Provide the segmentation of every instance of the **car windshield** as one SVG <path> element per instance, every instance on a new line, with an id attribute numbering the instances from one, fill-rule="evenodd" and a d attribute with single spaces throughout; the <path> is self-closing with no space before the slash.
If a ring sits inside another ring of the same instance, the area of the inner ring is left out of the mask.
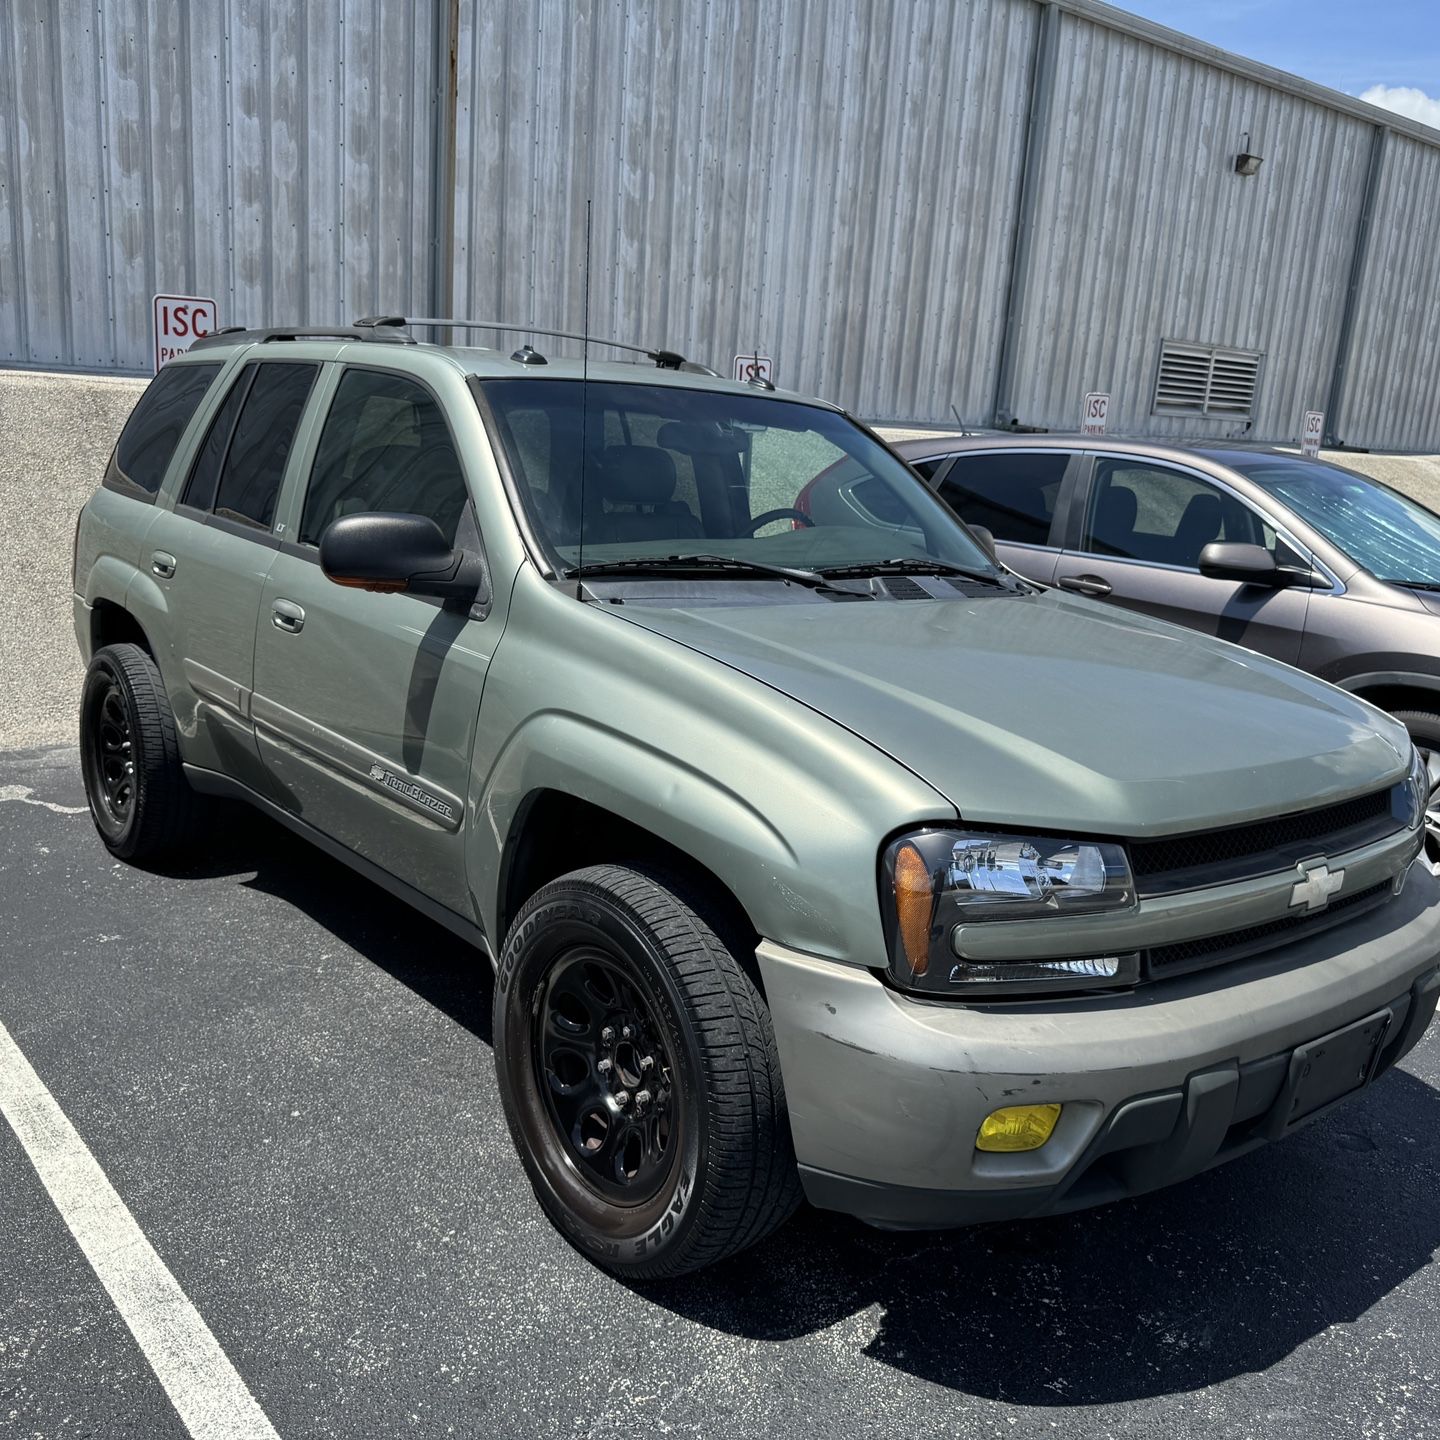
<path id="1" fill-rule="evenodd" d="M 746 566 L 853 572 L 893 562 L 994 575 L 997 569 L 978 545 L 905 464 L 844 416 L 827 408 L 774 398 L 673 385 L 526 378 L 480 382 L 530 519 L 563 569 L 625 564 L 642 574 L 649 561 L 662 568 L 671 557 L 705 557 L 705 572 L 720 577 L 760 573 Z"/>
<path id="2" fill-rule="evenodd" d="M 1268 455 L 1236 456 L 1226 453 L 1222 461 L 1260 485 L 1351 558 L 1381 580 L 1403 585 L 1440 586 L 1440 516 L 1363 476 L 1339 467 L 1298 457 Z"/>

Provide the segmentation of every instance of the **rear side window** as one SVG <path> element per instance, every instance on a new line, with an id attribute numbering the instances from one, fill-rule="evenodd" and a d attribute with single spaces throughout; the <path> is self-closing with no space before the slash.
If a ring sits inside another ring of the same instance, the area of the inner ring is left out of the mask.
<path id="1" fill-rule="evenodd" d="M 371 511 L 403 512 L 431 518 L 452 545 L 468 496 L 456 448 L 438 403 L 422 385 L 397 374 L 355 369 L 343 374 L 320 437 L 305 503 L 299 539 L 302 544 L 317 545 L 326 528 L 343 515 Z"/>
<path id="2" fill-rule="evenodd" d="M 121 434 L 103 480 L 105 487 L 136 498 L 149 499 L 156 494 L 184 431 L 221 366 L 217 364 L 188 364 L 166 366 L 147 388 L 131 414 Z"/>
<path id="3" fill-rule="evenodd" d="M 190 476 L 183 499 L 184 504 L 242 524 L 268 530 L 273 522 L 276 500 L 303 409 L 319 369 L 316 365 L 276 362 L 250 364 L 242 372 L 214 418 Z"/>
<path id="4" fill-rule="evenodd" d="M 987 527 L 997 541 L 1045 546 L 1049 544 L 1051 527 L 1062 482 L 1070 457 L 1067 452 L 997 452 L 959 455 L 939 488 L 942 498 L 968 523 Z"/>

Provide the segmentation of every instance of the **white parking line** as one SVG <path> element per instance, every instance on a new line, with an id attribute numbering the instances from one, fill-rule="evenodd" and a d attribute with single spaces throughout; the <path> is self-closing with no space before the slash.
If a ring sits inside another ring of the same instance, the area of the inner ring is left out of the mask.
<path id="1" fill-rule="evenodd" d="M 213 1336 L 205 1322 L 156 1253 L 85 1144 L 5 1028 L 0 1023 L 0 1107 L 65 1222 L 135 1338 L 190 1434 L 198 1440 L 279 1440 L 275 1430 Z"/>

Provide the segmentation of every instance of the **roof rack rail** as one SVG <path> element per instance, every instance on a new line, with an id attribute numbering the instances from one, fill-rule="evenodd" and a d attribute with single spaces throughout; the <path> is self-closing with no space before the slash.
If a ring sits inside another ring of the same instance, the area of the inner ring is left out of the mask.
<path id="1" fill-rule="evenodd" d="M 697 362 L 690 361 L 676 351 L 645 347 L 581 333 L 541 328 L 531 325 L 494 321 L 474 321 L 452 318 L 385 316 L 366 317 L 355 321 L 356 328 L 372 331 L 405 327 L 472 329 L 565 339 L 604 346 L 645 356 L 654 362 L 657 368 L 716 376 L 720 373 Z"/>
<path id="2" fill-rule="evenodd" d="M 255 328 L 240 326 L 223 327 L 195 340 L 190 348 L 196 350 L 221 345 L 261 343 L 323 339 L 389 343 L 414 344 L 413 337 L 398 333 L 388 333 L 383 330 L 339 325 L 335 326 L 286 326 Z"/>

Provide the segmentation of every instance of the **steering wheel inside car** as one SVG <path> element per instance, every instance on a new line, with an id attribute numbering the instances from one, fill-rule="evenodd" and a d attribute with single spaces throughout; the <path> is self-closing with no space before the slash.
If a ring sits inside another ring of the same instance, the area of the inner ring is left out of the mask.
<path id="1" fill-rule="evenodd" d="M 764 525 L 780 520 L 791 519 L 798 521 L 806 528 L 812 528 L 815 522 L 807 513 L 790 507 L 782 507 L 766 511 L 755 517 L 742 526 L 742 532 L 751 535 Z"/>

